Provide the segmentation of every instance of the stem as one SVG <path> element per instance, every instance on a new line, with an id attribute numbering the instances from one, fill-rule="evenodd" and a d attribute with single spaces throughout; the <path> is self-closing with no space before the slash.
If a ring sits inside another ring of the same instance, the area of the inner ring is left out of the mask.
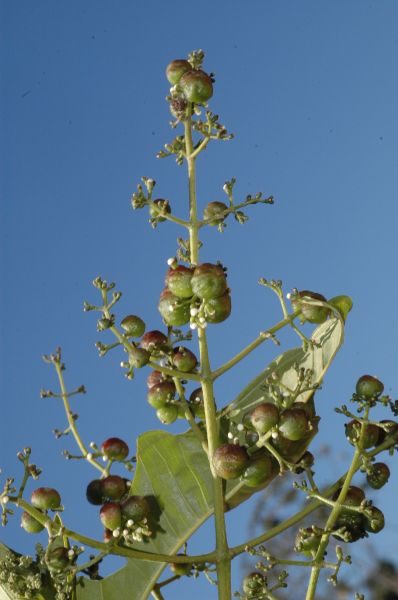
<path id="1" fill-rule="evenodd" d="M 215 474 L 212 464 L 212 458 L 215 450 L 219 444 L 219 437 L 216 406 L 214 400 L 212 374 L 210 366 L 205 328 L 198 328 L 198 335 L 201 370 L 201 380 L 204 402 L 209 462 L 213 478 L 214 512 L 216 540 L 217 571 L 218 585 L 218 600 L 231 600 L 231 559 L 228 546 L 224 514 L 224 502 L 223 481 Z M 199 248 L 197 210 L 195 158 L 192 137 L 192 107 L 188 111 L 187 119 L 184 123 L 186 151 L 186 157 L 188 169 L 189 188 L 190 240 L 190 257 L 192 265 L 197 265 L 199 260 Z"/>
<path id="2" fill-rule="evenodd" d="M 208 448 L 206 440 L 204 434 L 196 422 L 194 417 L 191 412 L 190 408 L 186 400 L 183 387 L 180 381 L 177 377 L 174 377 L 173 380 L 175 384 L 180 400 L 184 408 L 184 413 L 185 417 L 201 444 L 204 451 L 208 456 Z"/>
<path id="3" fill-rule="evenodd" d="M 156 211 L 158 215 L 167 220 L 174 223 L 187 228 L 189 227 L 189 223 L 188 222 L 173 215 L 169 213 L 163 212 L 158 207 L 155 202 L 149 200 L 147 205 Z"/>

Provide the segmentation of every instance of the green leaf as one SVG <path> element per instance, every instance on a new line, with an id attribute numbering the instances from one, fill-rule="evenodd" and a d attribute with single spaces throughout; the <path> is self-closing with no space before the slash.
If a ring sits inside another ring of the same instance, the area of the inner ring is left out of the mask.
<path id="1" fill-rule="evenodd" d="M 132 488 L 132 494 L 150 496 L 158 507 L 158 519 L 155 525 L 153 538 L 147 543 L 135 544 L 135 548 L 147 551 L 171 555 L 176 553 L 182 546 L 213 512 L 212 499 L 212 480 L 207 458 L 200 443 L 192 432 L 176 435 L 161 431 L 152 431 L 139 436 L 137 444 L 137 468 Z M 315 382 L 320 384 L 343 340 L 343 325 L 341 319 L 331 319 L 315 329 L 312 339 L 321 345 L 305 352 L 300 347 L 287 351 L 277 358 L 248 385 L 222 414 L 221 425 L 226 422 L 226 415 L 239 422 L 245 412 L 264 400 L 263 381 L 271 372 L 276 371 L 286 385 L 293 388 L 297 379 L 296 366 L 313 369 Z M 122 598 L 134 600 L 146 600 L 166 564 L 133 559 L 129 559 L 125 567 L 101 581 L 90 581 L 84 578 L 84 588 L 78 588 L 78 600 L 118 600 Z M 253 489 L 245 487 L 238 481 L 227 482 L 226 499 L 230 507 L 236 506 L 253 494 Z M 305 392 L 298 399 L 304 402 L 312 401 L 312 392 Z M 299 450 L 297 458 L 301 456 L 309 442 L 307 440 Z"/>

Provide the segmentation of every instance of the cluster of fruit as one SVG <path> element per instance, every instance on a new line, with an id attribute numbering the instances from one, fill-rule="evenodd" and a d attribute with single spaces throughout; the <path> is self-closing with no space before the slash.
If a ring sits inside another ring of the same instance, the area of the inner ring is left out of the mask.
<path id="1" fill-rule="evenodd" d="M 198 104 L 204 104 L 213 96 L 213 82 L 212 77 L 200 69 L 194 68 L 192 64 L 186 59 L 177 59 L 168 64 L 166 71 L 166 76 L 168 80 L 176 88 L 173 90 L 175 100 L 179 100 L 181 104 L 187 102 Z"/>
<path id="2" fill-rule="evenodd" d="M 58 491 L 52 488 L 46 487 L 41 487 L 34 490 L 31 496 L 31 502 L 32 506 L 44 514 L 47 514 L 47 511 L 52 510 L 52 511 L 61 509 L 61 497 Z M 26 511 L 22 513 L 21 520 L 21 525 L 26 532 L 33 533 L 39 533 L 44 529 L 44 525 Z"/>

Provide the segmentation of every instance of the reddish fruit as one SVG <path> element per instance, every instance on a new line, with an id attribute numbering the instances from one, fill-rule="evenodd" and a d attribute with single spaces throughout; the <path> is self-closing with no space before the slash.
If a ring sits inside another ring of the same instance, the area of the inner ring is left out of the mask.
<path id="1" fill-rule="evenodd" d="M 160 371 L 154 370 L 148 375 L 147 380 L 147 386 L 149 389 L 155 385 L 156 385 L 166 380 L 166 376 L 162 373 Z"/>
<path id="2" fill-rule="evenodd" d="M 202 299 L 208 300 L 222 296 L 227 290 L 227 280 L 223 268 L 219 265 L 205 263 L 195 268 L 191 282 L 193 293 Z"/>
<path id="3" fill-rule="evenodd" d="M 280 415 L 279 410 L 275 404 L 267 402 L 263 402 L 265 403 L 260 404 L 254 409 L 250 415 L 250 421 L 255 430 L 260 434 L 265 434 L 271 429 L 279 423 Z"/>
<path id="4" fill-rule="evenodd" d="M 115 475 L 110 475 L 101 481 L 102 494 L 104 499 L 114 501 L 118 501 L 125 495 L 126 491 L 126 485 L 125 481 L 122 477 Z"/>
<path id="5" fill-rule="evenodd" d="M 169 82 L 173 85 L 177 84 L 185 73 L 192 70 L 192 66 L 187 60 L 183 59 L 177 59 L 169 63 L 166 69 L 166 76 Z"/>
<path id="6" fill-rule="evenodd" d="M 149 516 L 150 512 L 150 506 L 147 500 L 144 496 L 129 496 L 125 501 L 121 503 L 121 509 L 123 517 L 127 520 L 131 519 L 136 523 L 141 521 Z"/>
<path id="7" fill-rule="evenodd" d="M 26 532 L 31 533 L 37 533 L 41 532 L 44 528 L 44 525 L 43 525 L 37 520 L 28 513 L 27 512 L 23 512 L 21 516 L 21 525 Z"/>
<path id="8" fill-rule="evenodd" d="M 44 510 L 53 510 L 59 508 L 61 504 L 61 499 L 60 495 L 57 490 L 52 488 L 42 487 L 34 490 L 31 496 L 31 502 L 34 507 Z"/>
<path id="9" fill-rule="evenodd" d="M 127 444 L 122 440 L 116 437 L 111 438 L 103 442 L 101 449 L 102 453 L 109 459 L 116 461 L 122 461 L 127 458 L 129 452 L 129 448 Z"/>
<path id="10" fill-rule="evenodd" d="M 300 408 L 293 407 L 283 411 L 280 417 L 279 427 L 279 431 L 282 435 L 282 436 L 291 441 L 297 441 L 301 440 L 307 436 L 310 430 L 310 426 L 306 411 Z"/>
<path id="11" fill-rule="evenodd" d="M 229 317 L 231 313 L 231 297 L 228 291 L 222 295 L 216 298 L 209 299 L 205 301 L 204 306 L 204 315 L 207 322 L 212 324 L 221 323 Z"/>
<path id="12" fill-rule="evenodd" d="M 174 326 L 178 327 L 189 322 L 190 318 L 190 305 L 188 300 L 184 300 L 172 294 L 170 290 L 164 289 L 161 294 L 158 306 L 158 309 L 166 324 L 170 326 Z"/>
<path id="13" fill-rule="evenodd" d="M 105 528 L 113 531 L 121 526 L 122 522 L 122 515 L 121 508 L 119 504 L 114 502 L 106 502 L 100 510 L 100 519 Z"/>
<path id="14" fill-rule="evenodd" d="M 164 381 L 150 388 L 147 394 L 147 400 L 150 405 L 155 408 L 158 409 L 164 406 L 171 400 L 174 398 L 176 390 L 174 383 L 171 381 Z"/>
<path id="15" fill-rule="evenodd" d="M 223 222 L 226 215 L 224 213 L 228 208 L 226 204 L 222 202 L 216 201 L 208 203 L 204 210 L 203 217 L 204 221 L 210 219 L 208 224 L 211 226 L 215 226 Z"/>
<path id="16" fill-rule="evenodd" d="M 193 274 L 194 269 L 186 267 L 182 265 L 179 265 L 175 268 L 170 268 L 167 272 L 165 280 L 165 284 L 168 289 L 176 296 L 180 298 L 188 298 L 192 297 L 193 293 L 191 283 L 191 281 Z"/>
<path id="17" fill-rule="evenodd" d="M 380 380 L 373 376 L 369 375 L 362 375 L 358 380 L 356 384 L 356 391 L 357 395 L 366 399 L 371 398 L 378 397 L 382 393 L 384 389 L 384 385 Z"/>
<path id="18" fill-rule="evenodd" d="M 86 495 L 88 502 L 94 505 L 101 505 L 103 502 L 102 480 L 97 479 L 90 482 L 87 487 L 86 491 Z"/>
<path id="19" fill-rule="evenodd" d="M 132 337 L 140 337 L 144 334 L 145 330 L 145 324 L 143 320 L 139 317 L 135 315 L 127 315 L 121 322 L 121 326 L 127 336 Z"/>
<path id="20" fill-rule="evenodd" d="M 306 290 L 304 290 L 297 293 L 291 300 L 293 310 L 300 308 L 301 310 L 301 315 L 304 320 L 317 324 L 322 323 L 327 319 L 330 313 L 330 308 L 311 303 L 311 299 L 317 301 L 326 302 L 326 298 L 320 294 Z M 304 299 L 309 297 L 310 301 Z"/>
<path id="21" fill-rule="evenodd" d="M 180 371 L 185 372 L 190 372 L 194 370 L 197 365 L 197 359 L 194 353 L 184 347 L 180 346 L 174 349 L 172 358 L 172 362 L 175 367 Z"/>
<path id="22" fill-rule="evenodd" d="M 213 96 L 213 83 L 211 77 L 201 70 L 190 70 L 183 75 L 179 81 L 179 85 L 184 95 L 189 102 L 200 104 L 207 102 Z"/>
<path id="23" fill-rule="evenodd" d="M 168 339 L 166 335 L 161 332 L 156 330 L 146 332 L 140 342 L 141 347 L 150 353 L 156 353 L 163 350 L 167 349 L 168 345 Z"/>
<path id="24" fill-rule="evenodd" d="M 213 456 L 213 464 L 216 474 L 220 477 L 227 480 L 239 477 L 244 471 L 247 466 L 249 459 L 246 449 L 238 445 L 232 444 L 224 444 L 216 449 Z"/>

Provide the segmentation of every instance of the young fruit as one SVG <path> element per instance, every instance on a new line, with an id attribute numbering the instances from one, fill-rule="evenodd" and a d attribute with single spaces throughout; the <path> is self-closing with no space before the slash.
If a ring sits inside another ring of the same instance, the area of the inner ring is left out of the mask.
<path id="1" fill-rule="evenodd" d="M 367 482 L 372 489 L 379 489 L 387 483 L 390 476 L 390 470 L 385 463 L 378 462 L 373 464 L 370 471 L 366 476 Z"/>
<path id="2" fill-rule="evenodd" d="M 205 301 L 204 306 L 204 315 L 207 322 L 213 324 L 219 323 L 224 321 L 230 316 L 231 312 L 231 297 L 228 291 L 222 295 L 216 298 L 209 299 Z"/>
<path id="3" fill-rule="evenodd" d="M 398 431 L 398 423 L 394 421 L 390 420 L 383 420 L 379 422 L 382 424 L 387 425 L 388 425 L 388 429 L 387 432 L 384 428 L 380 427 L 379 428 L 379 436 L 378 440 L 377 445 L 382 444 L 388 437 L 394 435 L 396 438 Z"/>
<path id="4" fill-rule="evenodd" d="M 189 398 L 189 403 L 190 407 L 193 411 L 194 416 L 200 419 L 204 419 L 205 417 L 204 401 L 203 396 L 203 392 L 202 388 L 196 388 L 191 394 Z"/>
<path id="5" fill-rule="evenodd" d="M 133 368 L 141 368 L 149 363 L 150 357 L 150 353 L 142 348 L 133 347 L 130 351 L 129 356 L 129 362 Z"/>
<path id="6" fill-rule="evenodd" d="M 326 298 L 322 295 L 308 290 L 304 290 L 297 293 L 291 300 L 293 310 L 300 308 L 302 319 L 311 322 L 309 323 L 319 324 L 324 322 L 328 317 L 330 313 L 330 309 L 323 306 L 312 304 L 310 299 L 317 301 L 326 302 Z M 304 299 L 309 297 L 310 301 Z"/>
<path id="7" fill-rule="evenodd" d="M 344 323 L 350 311 L 351 311 L 353 304 L 352 299 L 348 296 L 344 295 L 340 295 L 334 297 L 327 302 L 335 308 L 336 308 L 342 317 Z"/>
<path id="8" fill-rule="evenodd" d="M 170 570 L 176 575 L 180 576 L 180 577 L 189 575 L 193 566 L 189 563 L 172 563 L 170 566 Z M 182 556 L 182 554 L 178 554 L 178 556 Z"/>
<path id="9" fill-rule="evenodd" d="M 165 199 L 157 199 L 153 201 L 157 208 L 156 208 L 151 205 L 149 208 L 149 213 L 151 218 L 158 222 L 163 222 L 167 219 L 160 215 L 165 214 L 171 214 L 171 208 L 169 202 Z"/>
<path id="10" fill-rule="evenodd" d="M 178 327 L 189 322 L 190 318 L 190 306 L 188 301 L 179 298 L 173 294 L 168 289 L 164 289 L 161 294 L 158 306 L 158 309 L 166 324 L 170 326 L 174 326 Z"/>
<path id="11" fill-rule="evenodd" d="M 183 59 L 177 59 L 169 63 L 166 69 L 166 76 L 168 80 L 172 85 L 176 85 L 184 74 L 192 70 L 192 66 L 187 60 Z"/>
<path id="12" fill-rule="evenodd" d="M 150 513 L 150 506 L 148 502 L 144 496 L 129 496 L 125 501 L 121 503 L 121 509 L 123 517 L 127 520 L 131 519 L 136 523 L 137 523 L 148 517 Z"/>
<path id="13" fill-rule="evenodd" d="M 242 586 L 244 593 L 248 595 L 248 598 L 256 597 L 263 591 L 267 581 L 266 577 L 262 573 L 256 572 L 252 572 L 245 577 L 243 581 Z"/>
<path id="14" fill-rule="evenodd" d="M 250 421 L 255 430 L 261 435 L 266 433 L 273 427 L 279 423 L 280 416 L 279 411 L 276 405 L 268 402 L 264 402 L 255 408 L 250 415 Z"/>
<path id="15" fill-rule="evenodd" d="M 384 389 L 384 385 L 380 380 L 373 376 L 369 375 L 362 375 L 358 380 L 356 384 L 356 391 L 357 395 L 366 399 L 371 398 L 378 397 L 382 393 Z"/>
<path id="16" fill-rule="evenodd" d="M 125 480 L 121 477 L 117 475 L 110 475 L 102 480 L 101 481 L 102 495 L 104 499 L 112 501 L 118 501 L 125 495 L 126 491 L 126 485 Z"/>
<path id="17" fill-rule="evenodd" d="M 129 448 L 127 444 L 122 440 L 116 437 L 108 439 L 104 441 L 101 447 L 101 451 L 105 457 L 114 461 L 122 461 L 128 456 L 129 452 Z"/>
<path id="18" fill-rule="evenodd" d="M 184 347 L 180 346 L 174 349 L 172 358 L 172 362 L 176 369 L 183 372 L 190 372 L 194 370 L 197 365 L 197 359 L 194 353 Z"/>
<path id="19" fill-rule="evenodd" d="M 376 425 L 370 423 L 366 425 L 366 430 L 364 434 L 362 441 L 363 448 L 366 449 L 377 445 L 379 438 L 380 434 L 379 429 Z M 353 445 L 359 442 L 361 434 L 361 423 L 355 420 L 351 420 L 349 423 L 345 424 L 345 434 L 348 441 Z"/>
<path id="20" fill-rule="evenodd" d="M 97 479 L 90 482 L 87 487 L 86 492 L 86 497 L 89 503 L 96 505 L 101 505 L 103 502 L 102 480 Z"/>
<path id="21" fill-rule="evenodd" d="M 167 349 L 168 345 L 168 339 L 166 335 L 161 332 L 157 330 L 153 330 L 145 333 L 142 338 L 140 344 L 142 348 L 150 353 L 156 353 L 163 350 Z"/>
<path id="22" fill-rule="evenodd" d="M 304 409 L 292 407 L 283 411 L 280 417 L 279 427 L 279 431 L 282 435 L 282 436 L 291 441 L 296 441 L 301 440 L 307 436 L 310 430 L 310 426 L 306 412 Z"/>
<path id="23" fill-rule="evenodd" d="M 364 519 L 363 514 L 358 512 L 347 509 L 342 509 L 336 522 L 336 527 L 346 527 L 352 534 L 353 539 L 349 541 L 354 541 L 364 536 L 359 534 L 363 531 L 364 523 Z M 355 486 L 350 486 L 347 493 L 344 503 L 347 506 L 359 507 L 365 499 L 365 494 L 362 489 Z M 341 490 L 341 488 L 333 495 L 333 500 L 337 500 Z"/>
<path id="24" fill-rule="evenodd" d="M 191 281 L 193 274 L 194 269 L 186 267 L 182 265 L 179 265 L 175 268 L 170 268 L 167 272 L 165 280 L 165 284 L 168 289 L 176 296 L 180 298 L 188 298 L 192 297 L 193 293 L 191 283 Z"/>
<path id="25" fill-rule="evenodd" d="M 166 378 L 162 372 L 155 370 L 148 375 L 147 380 L 147 386 L 149 389 L 155 385 L 161 383 L 166 380 Z"/>
<path id="26" fill-rule="evenodd" d="M 248 487 L 256 487 L 263 484 L 271 476 L 273 469 L 273 465 L 271 457 L 263 453 L 257 456 L 251 456 L 248 465 L 242 475 L 242 480 Z"/>
<path id="27" fill-rule="evenodd" d="M 308 557 L 312 557 L 314 552 L 318 551 L 317 550 L 322 536 L 318 533 L 316 533 L 312 527 L 300 529 L 297 535 L 295 545 L 295 551 L 303 554 Z"/>
<path id="28" fill-rule="evenodd" d="M 139 317 L 135 315 L 127 315 L 121 322 L 121 326 L 127 336 L 132 337 L 140 337 L 144 334 L 145 330 L 145 324 L 143 320 Z"/>
<path id="29" fill-rule="evenodd" d="M 106 544 L 107 543 L 114 539 L 113 536 L 113 532 L 109 529 L 105 528 L 104 531 L 103 536 L 103 540 Z"/>
<path id="30" fill-rule="evenodd" d="M 46 552 L 45 559 L 48 567 L 52 570 L 57 571 L 61 571 L 67 567 L 70 563 L 68 552 L 67 548 L 61 546 L 51 549 Z"/>
<path id="31" fill-rule="evenodd" d="M 190 102 L 200 104 L 207 102 L 213 96 L 213 83 L 211 77 L 201 70 L 190 70 L 183 75 L 179 81 L 179 85 L 186 99 Z"/>
<path id="32" fill-rule="evenodd" d="M 211 226 L 215 226 L 223 222 L 226 215 L 224 213 L 228 208 L 226 204 L 222 202 L 216 201 L 208 203 L 204 210 L 203 217 L 204 220 L 212 219 L 207 223 Z"/>
<path id="33" fill-rule="evenodd" d="M 58 508 L 61 504 L 61 499 L 60 495 L 57 490 L 52 488 L 42 487 L 34 490 L 31 496 L 31 502 L 33 506 L 39 509 L 44 510 L 53 510 Z"/>
<path id="34" fill-rule="evenodd" d="M 100 510 L 100 519 L 105 528 L 109 529 L 113 531 L 121 526 L 122 522 L 122 515 L 121 508 L 119 504 L 114 502 L 106 502 Z"/>
<path id="35" fill-rule="evenodd" d="M 208 300 L 222 296 L 227 290 L 227 280 L 223 268 L 219 265 L 205 263 L 195 268 L 191 282 L 193 293 L 202 299 Z"/>
<path id="36" fill-rule="evenodd" d="M 178 416 L 178 406 L 174 404 L 167 404 L 157 409 L 156 414 L 161 423 L 167 425 L 171 424 L 175 422 Z"/>
<path id="37" fill-rule="evenodd" d="M 368 513 L 365 517 L 365 529 L 372 533 L 378 533 L 384 528 L 385 524 L 385 520 L 383 512 L 375 506 L 371 506 L 368 510 Z"/>
<path id="38" fill-rule="evenodd" d="M 44 525 L 43 525 L 37 520 L 28 513 L 27 512 L 23 512 L 21 516 L 21 526 L 26 532 L 31 533 L 37 533 L 41 532 L 44 528 Z"/>
<path id="39" fill-rule="evenodd" d="M 224 444 L 216 449 L 213 456 L 213 465 L 217 476 L 227 480 L 239 477 L 243 472 L 247 466 L 249 458 L 245 448 L 234 444 Z"/>
<path id="40" fill-rule="evenodd" d="M 158 409 L 165 406 L 168 402 L 174 398 L 176 390 L 174 383 L 171 381 L 164 381 L 160 383 L 151 387 L 147 394 L 147 400 L 150 405 L 156 409 Z"/>

